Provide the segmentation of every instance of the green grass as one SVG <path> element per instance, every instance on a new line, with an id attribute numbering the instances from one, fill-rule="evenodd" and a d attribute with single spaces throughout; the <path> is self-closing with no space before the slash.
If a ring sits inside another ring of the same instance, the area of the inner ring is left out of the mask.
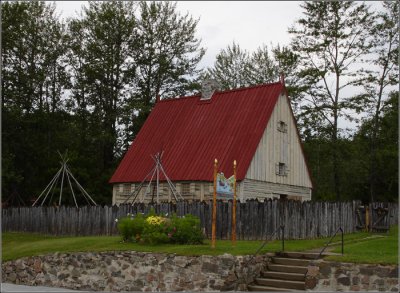
<path id="1" fill-rule="evenodd" d="M 58 252 L 82 252 L 89 251 L 93 252 L 106 251 L 122 251 L 126 250 L 133 251 L 153 252 L 166 253 L 175 253 L 181 255 L 219 255 L 225 253 L 229 253 L 235 255 L 243 255 L 254 254 L 264 241 L 237 241 L 236 246 L 234 248 L 229 240 L 218 240 L 215 249 L 211 249 L 208 239 L 203 245 L 143 245 L 135 243 L 122 243 L 121 238 L 117 236 L 109 237 L 105 236 L 71 237 L 60 237 L 50 236 L 28 233 L 14 233 L 8 232 L 2 234 L 2 255 L 3 261 L 13 260 L 23 257 L 40 255 Z M 397 263 L 397 235 L 398 237 L 397 227 L 394 227 L 388 236 L 383 239 L 371 240 L 365 240 L 370 234 L 363 232 L 345 235 L 345 256 L 336 257 L 330 259 L 340 261 L 347 261 L 365 263 Z M 326 238 L 310 240 L 293 240 L 285 241 L 285 251 L 302 251 L 321 248 L 329 240 Z M 281 250 L 281 241 L 270 241 L 259 253 L 275 252 Z M 340 242 L 340 235 L 334 238 L 332 242 Z"/>
<path id="2" fill-rule="evenodd" d="M 344 256 L 331 256 L 326 259 L 331 260 L 342 262 L 362 263 L 381 264 L 398 264 L 398 226 L 395 226 L 390 229 L 389 234 L 381 234 L 385 237 L 370 240 L 366 241 L 361 241 L 347 245 L 345 245 L 344 252 Z M 340 253 L 340 247 L 336 247 L 333 251 L 334 252 Z"/>

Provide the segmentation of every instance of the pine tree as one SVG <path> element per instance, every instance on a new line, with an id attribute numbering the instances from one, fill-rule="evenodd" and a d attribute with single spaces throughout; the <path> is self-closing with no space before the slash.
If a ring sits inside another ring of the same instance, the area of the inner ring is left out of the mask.
<path id="1" fill-rule="evenodd" d="M 293 36 L 291 45 L 293 49 L 300 57 L 300 67 L 299 76 L 307 89 L 307 94 L 302 106 L 303 115 L 307 117 L 307 123 L 320 134 L 328 136 L 332 144 L 332 156 L 334 184 L 336 199 L 340 201 L 340 159 L 338 151 L 338 140 L 340 136 L 339 119 L 343 117 L 348 120 L 352 120 L 352 115 L 347 111 L 352 109 L 349 97 L 344 95 L 344 89 L 356 84 L 360 73 L 354 65 L 370 50 L 369 43 L 369 34 L 367 28 L 372 26 L 373 18 L 365 4 L 348 1 L 316 2 L 307 1 L 301 5 L 304 10 L 302 18 L 296 22 L 297 26 L 288 29 Z"/>

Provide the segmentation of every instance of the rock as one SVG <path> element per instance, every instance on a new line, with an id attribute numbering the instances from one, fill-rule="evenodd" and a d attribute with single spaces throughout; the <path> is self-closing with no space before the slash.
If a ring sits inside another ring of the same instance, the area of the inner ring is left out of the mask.
<path id="1" fill-rule="evenodd" d="M 325 263 L 321 263 L 319 266 L 319 271 L 324 277 L 328 277 L 331 273 L 331 266 L 330 268 L 329 264 Z"/>
<path id="2" fill-rule="evenodd" d="M 382 267 L 378 267 L 374 269 L 374 273 L 377 275 L 382 278 L 383 277 L 387 277 L 389 275 L 390 271 L 390 270 L 391 269 Z"/>
<path id="3" fill-rule="evenodd" d="M 316 277 L 319 273 L 319 267 L 317 266 L 310 266 L 308 267 L 307 276 L 312 277 Z"/>
<path id="4" fill-rule="evenodd" d="M 17 275 L 13 272 L 9 274 L 7 280 L 13 283 L 14 282 L 16 281 Z"/>
<path id="5" fill-rule="evenodd" d="M 201 270 L 204 273 L 213 273 L 217 274 L 218 272 L 218 265 L 214 263 L 210 263 L 207 262 L 203 263 Z"/>
<path id="6" fill-rule="evenodd" d="M 75 267 L 71 272 L 72 279 L 73 278 L 78 278 L 82 275 L 81 274 Z"/>
<path id="7" fill-rule="evenodd" d="M 338 278 L 337 280 L 339 284 L 341 284 L 346 286 L 350 286 L 350 278 L 347 276 L 343 274 L 341 274 Z"/>
<path id="8" fill-rule="evenodd" d="M 366 276 L 363 276 L 361 280 L 361 283 L 364 284 L 369 284 L 370 282 L 370 278 L 367 274 Z"/>
<path id="9" fill-rule="evenodd" d="M 184 268 L 188 266 L 188 259 L 186 257 L 180 256 L 176 256 L 174 261 L 176 266 Z"/>
<path id="10" fill-rule="evenodd" d="M 370 276 L 374 274 L 372 273 L 374 273 L 372 268 L 368 267 L 360 267 L 360 274 Z"/>
<path id="11" fill-rule="evenodd" d="M 350 288 L 351 291 L 360 291 L 361 289 L 359 285 L 352 285 Z"/>
<path id="12" fill-rule="evenodd" d="M 26 266 L 25 265 L 23 261 L 21 260 L 17 260 L 15 263 L 15 267 L 17 271 L 19 271 L 24 270 Z"/>
<path id="13" fill-rule="evenodd" d="M 353 277 L 352 280 L 352 284 L 354 285 L 358 285 L 360 282 L 360 278 L 358 277 Z"/>
<path id="14" fill-rule="evenodd" d="M 36 259 L 35 260 L 33 266 L 35 272 L 37 273 L 41 273 L 42 271 L 42 263 L 40 259 L 38 258 Z"/>
<path id="15" fill-rule="evenodd" d="M 384 281 L 383 279 L 376 279 L 374 282 L 374 284 L 376 284 L 380 286 L 383 286 L 385 282 Z"/>
<path id="16" fill-rule="evenodd" d="M 388 275 L 388 277 L 393 278 L 398 278 L 399 274 L 397 265 L 394 269 L 392 269 Z"/>
<path id="17" fill-rule="evenodd" d="M 317 284 L 317 279 L 315 278 L 306 278 L 305 283 L 305 288 L 308 289 L 314 289 Z"/>
<path id="18" fill-rule="evenodd" d="M 122 270 L 126 270 L 129 266 L 128 264 L 124 263 L 122 266 Z"/>

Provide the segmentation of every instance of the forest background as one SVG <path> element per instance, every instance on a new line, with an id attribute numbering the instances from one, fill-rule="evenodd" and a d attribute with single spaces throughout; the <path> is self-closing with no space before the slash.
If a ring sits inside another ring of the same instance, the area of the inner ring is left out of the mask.
<path id="1" fill-rule="evenodd" d="M 60 158 L 57 152 L 68 152 L 69 164 L 74 175 L 98 204 L 111 204 L 111 187 L 108 180 L 142 126 L 159 96 L 164 100 L 198 93 L 203 78 L 215 78 L 223 90 L 276 81 L 283 72 L 314 183 L 313 200 L 327 200 L 398 201 L 398 87 L 399 41 L 398 26 L 399 6 L 397 1 L 380 2 L 380 10 L 374 11 L 364 2 L 302 2 L 302 18 L 287 26 L 291 39 L 289 45 L 262 46 L 252 52 L 242 49 L 239 43 L 232 43 L 217 54 L 214 65 L 208 68 L 198 68 L 205 51 L 202 41 L 196 36 L 196 29 L 200 20 L 178 12 L 174 2 L 89 2 L 80 15 L 63 20 L 55 13 L 55 3 L 35 2 L 1 2 L 2 43 L 1 94 L 2 118 L 2 202 L 8 204 L 31 204 L 58 170 Z M 346 128 L 346 121 L 355 126 Z"/>

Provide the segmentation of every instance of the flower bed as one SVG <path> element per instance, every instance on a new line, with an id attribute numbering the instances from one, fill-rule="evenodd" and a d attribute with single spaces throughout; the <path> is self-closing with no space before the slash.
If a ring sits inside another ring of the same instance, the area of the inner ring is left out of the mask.
<path id="1" fill-rule="evenodd" d="M 116 219 L 118 230 L 124 241 L 134 241 L 145 244 L 160 244 L 164 243 L 179 244 L 203 244 L 204 237 L 200 225 L 200 220 L 199 218 L 189 214 L 182 217 L 177 217 L 175 214 L 170 217 L 164 216 L 156 216 L 153 210 L 149 215 L 145 216 L 142 214 L 128 214 L 127 216 L 120 219 Z"/>

